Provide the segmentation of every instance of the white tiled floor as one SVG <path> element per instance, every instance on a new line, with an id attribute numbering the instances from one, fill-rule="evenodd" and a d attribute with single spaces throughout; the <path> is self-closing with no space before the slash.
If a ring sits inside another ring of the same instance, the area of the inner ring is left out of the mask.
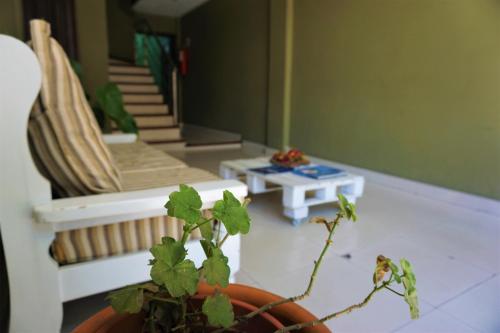
<path id="1" fill-rule="evenodd" d="M 355 224 L 345 224 L 339 231 L 320 271 L 313 295 L 301 303 L 319 316 L 332 312 L 363 299 L 370 289 L 375 257 L 380 253 L 396 259 L 404 256 L 413 263 L 416 272 L 422 315 L 418 321 L 410 321 L 406 304 L 401 298 L 389 293 L 378 294 L 368 306 L 349 315 L 328 323 L 334 332 L 404 332 L 437 333 L 500 332 L 500 219 L 492 216 L 434 201 L 367 182 L 365 193 L 358 203 L 359 221 Z M 321 225 L 305 224 L 295 228 L 281 213 L 280 192 L 253 196 L 250 210 L 253 223 L 251 232 L 242 239 L 242 269 L 237 275 L 238 282 L 257 286 L 287 296 L 302 292 L 306 285 L 313 261 L 319 253 L 326 235 Z M 101 294 L 66 304 L 64 331 L 68 332 L 76 324 L 106 305 Z M 208 152 L 176 153 L 191 165 L 217 171 L 219 160 L 242 157 L 241 151 L 219 151 L 215 154 Z M 311 209 L 311 215 L 334 215 L 334 209 L 327 205 Z"/>

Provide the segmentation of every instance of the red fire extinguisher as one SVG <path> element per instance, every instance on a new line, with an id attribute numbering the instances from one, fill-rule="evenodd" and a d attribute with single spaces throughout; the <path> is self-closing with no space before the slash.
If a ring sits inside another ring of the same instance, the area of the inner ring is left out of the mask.
<path id="1" fill-rule="evenodd" d="M 180 73 L 182 76 L 186 76 L 188 72 L 188 67 L 189 51 L 187 47 L 185 47 L 181 49 L 179 53 Z"/>

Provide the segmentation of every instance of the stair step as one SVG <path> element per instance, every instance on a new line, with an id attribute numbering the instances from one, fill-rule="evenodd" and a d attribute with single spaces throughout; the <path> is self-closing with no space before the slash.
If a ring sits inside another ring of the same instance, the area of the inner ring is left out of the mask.
<path id="1" fill-rule="evenodd" d="M 176 140 L 178 141 L 162 142 L 152 142 L 148 143 L 156 148 L 160 149 L 164 151 L 173 151 L 182 150 L 186 148 L 186 142 L 183 140 Z"/>
<path id="2" fill-rule="evenodd" d="M 151 74 L 149 68 L 144 67 L 132 66 L 111 65 L 109 66 L 108 67 L 108 72 L 111 74 L 127 74 L 138 75 L 136 74 L 145 75 L 149 75 Z"/>
<path id="3" fill-rule="evenodd" d="M 154 116 L 150 115 L 152 116 L 135 116 L 134 118 L 139 128 L 164 127 L 170 127 L 175 125 L 174 123 L 174 119 L 172 115 L 164 115 Z"/>
<path id="4" fill-rule="evenodd" d="M 157 115 L 141 116 L 135 115 L 134 118 L 139 129 L 158 128 L 170 127 L 175 126 L 174 119 L 172 115 Z M 113 122 L 113 130 L 117 130 L 119 128 Z"/>
<path id="5" fill-rule="evenodd" d="M 123 94 L 130 93 L 142 94 L 146 94 L 150 93 L 157 94 L 159 93 L 159 89 L 157 85 L 153 84 L 118 84 L 119 89 L 120 89 Z"/>
<path id="6" fill-rule="evenodd" d="M 169 141 L 176 141 L 181 140 L 180 128 L 177 126 L 173 127 L 168 127 L 149 129 L 139 129 L 139 138 L 144 141 L 151 143 L 155 142 L 158 143 L 166 143 Z"/>
<path id="7" fill-rule="evenodd" d="M 133 75 L 127 74 L 123 75 L 119 74 L 110 74 L 108 77 L 109 81 L 116 83 L 147 83 L 154 84 L 154 78 L 150 75 Z"/>
<path id="8" fill-rule="evenodd" d="M 125 104 L 125 107 L 126 111 L 133 115 L 166 115 L 169 113 L 168 110 L 168 106 L 164 104 Z"/>
<path id="9" fill-rule="evenodd" d="M 163 96 L 160 94 L 123 94 L 123 100 L 125 104 L 133 104 L 141 103 L 148 104 L 162 104 L 163 102 Z"/>
<path id="10" fill-rule="evenodd" d="M 108 61 L 109 64 L 114 65 L 132 65 L 132 63 L 128 61 L 112 58 L 111 57 Z"/>

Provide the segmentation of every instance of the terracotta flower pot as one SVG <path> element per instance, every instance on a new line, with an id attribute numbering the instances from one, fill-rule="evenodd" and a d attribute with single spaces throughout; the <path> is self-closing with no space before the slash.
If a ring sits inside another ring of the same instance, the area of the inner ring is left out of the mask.
<path id="1" fill-rule="evenodd" d="M 127 314 L 121 315 L 116 313 L 111 307 L 107 307 L 84 322 L 75 329 L 72 333 L 140 333 L 143 327 L 144 315 L 143 313 L 131 315 Z M 297 304 L 292 303 L 288 303 L 272 309 L 268 313 L 264 313 L 260 316 L 249 321 L 250 326 L 244 327 L 245 331 L 262 333 L 269 332 L 273 332 L 281 327 L 298 323 L 310 321 L 317 319 L 312 314 Z M 239 315 L 250 312 L 261 306 L 274 301 L 282 299 L 281 297 L 257 288 L 236 284 L 232 284 L 227 288 L 220 290 L 230 296 L 235 312 Z M 197 295 L 194 299 L 199 299 L 214 292 L 214 288 L 206 284 L 200 284 Z M 318 325 L 313 327 L 304 328 L 301 332 L 325 333 L 330 331 L 325 325 Z"/>
<path id="2" fill-rule="evenodd" d="M 233 298 L 252 304 L 258 308 L 266 304 L 283 299 L 283 297 L 274 294 L 261 289 L 239 284 L 231 284 L 226 288 L 220 290 L 224 293 Z M 296 303 L 288 303 L 275 307 L 268 311 L 272 315 L 278 319 L 285 326 L 312 321 L 317 319 L 317 317 Z M 320 324 L 310 327 L 304 328 L 299 332 L 304 333 L 332 333 L 324 324 Z M 216 289 L 206 284 L 200 284 L 198 292 L 201 294 L 212 294 Z"/>

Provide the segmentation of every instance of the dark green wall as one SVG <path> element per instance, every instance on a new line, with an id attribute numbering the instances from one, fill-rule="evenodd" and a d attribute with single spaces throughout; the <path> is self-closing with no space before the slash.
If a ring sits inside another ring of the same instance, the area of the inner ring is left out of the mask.
<path id="1" fill-rule="evenodd" d="M 140 18 L 146 18 L 154 32 L 158 33 L 177 34 L 177 19 L 168 17 L 134 13 L 131 11 L 124 10 L 123 0 L 106 0 L 107 14 L 107 23 L 109 46 L 109 54 L 120 59 L 134 60 L 134 36 L 135 32 L 134 21 Z"/>
<path id="2" fill-rule="evenodd" d="M 19 39 L 23 39 L 22 14 L 22 0 L 0 0 L 0 33 L 3 34 L 10 35 Z"/>
<path id="3" fill-rule="evenodd" d="M 268 70 L 268 21 L 269 5 L 268 0 L 213 0 L 199 7 L 181 19 L 181 30 L 183 41 L 187 38 L 191 39 L 189 73 L 183 80 L 183 122 L 234 132 L 241 133 L 244 139 L 264 143 L 266 135 L 266 121 Z"/>
<path id="4" fill-rule="evenodd" d="M 500 2 L 496 0 L 377 0 L 336 1 L 330 0 L 295 0 L 292 94 L 291 144 L 305 150 L 310 154 L 362 167 L 493 198 L 500 199 Z"/>
<path id="5" fill-rule="evenodd" d="M 108 43 L 106 19 L 106 4 L 101 0 L 75 0 L 76 27 L 77 33 L 79 55 L 79 59 L 83 69 L 83 85 L 93 99 L 95 97 L 95 92 L 96 88 L 108 82 Z"/>
<path id="6" fill-rule="evenodd" d="M 109 48 L 109 55 L 123 59 L 134 60 L 134 38 L 135 30 L 133 24 L 134 19 L 132 15 L 123 10 L 120 4 L 121 0 L 106 0 L 107 14 L 107 25 Z"/>
<path id="7" fill-rule="evenodd" d="M 79 59 L 84 72 L 83 85 L 93 98 L 96 87 L 107 82 L 107 63 L 108 45 L 106 23 L 106 10 L 105 3 L 100 0 L 75 0 L 75 11 L 77 38 L 79 53 Z M 23 33 L 22 0 L 2 0 L 0 3 L 0 33 L 11 35 L 20 39 L 24 39 Z"/>

